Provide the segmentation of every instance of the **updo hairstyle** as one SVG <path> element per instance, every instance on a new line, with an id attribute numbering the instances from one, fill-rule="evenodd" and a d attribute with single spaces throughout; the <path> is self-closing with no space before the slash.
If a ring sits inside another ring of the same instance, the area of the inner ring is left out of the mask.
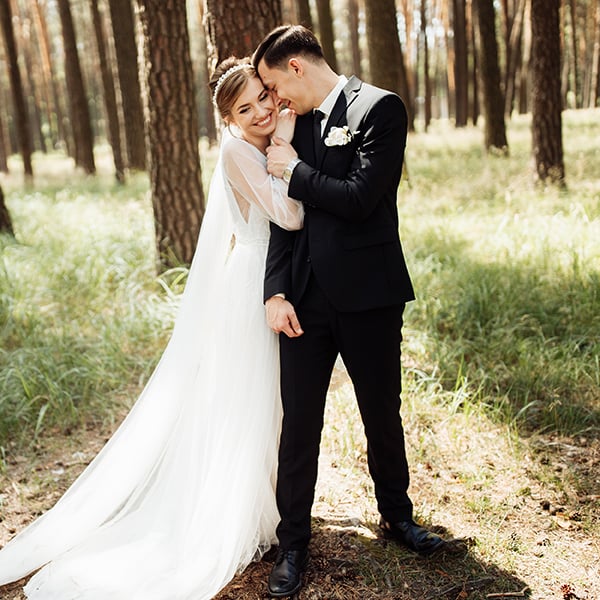
<path id="1" fill-rule="evenodd" d="M 213 96 L 213 101 L 225 123 L 231 115 L 234 104 L 249 80 L 257 76 L 254 68 L 248 58 L 240 59 L 230 56 L 217 65 L 209 82 L 209 86 Z M 220 79 L 231 69 L 239 66 L 240 68 L 232 72 L 222 80 Z"/>

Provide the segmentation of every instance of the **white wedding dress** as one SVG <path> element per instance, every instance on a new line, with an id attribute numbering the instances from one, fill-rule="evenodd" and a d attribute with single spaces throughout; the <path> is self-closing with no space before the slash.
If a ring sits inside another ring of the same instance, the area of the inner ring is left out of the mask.
<path id="1" fill-rule="evenodd" d="M 209 195 L 207 211 L 170 342 L 149 382 L 124 422 L 93 461 L 52 509 L 36 520 L 0 550 L 0 585 L 14 581 L 41 567 L 24 589 L 31 600 L 199 600 L 212 598 L 239 571 L 273 544 L 278 515 L 273 492 L 281 411 L 279 396 L 277 337 L 266 325 L 262 289 L 270 219 L 291 230 L 302 226 L 303 207 L 286 196 L 287 185 L 266 174 L 266 159 L 255 147 L 225 132 Z"/>

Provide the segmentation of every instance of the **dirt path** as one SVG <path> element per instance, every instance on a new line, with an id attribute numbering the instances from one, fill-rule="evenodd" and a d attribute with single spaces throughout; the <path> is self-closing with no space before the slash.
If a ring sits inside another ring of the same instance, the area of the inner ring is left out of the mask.
<path id="1" fill-rule="evenodd" d="M 314 535 L 311 545 L 311 562 L 298 600 L 421 600 L 509 598 L 525 597 L 534 600 L 600 600 L 600 514 L 600 444 L 597 439 L 565 440 L 546 438 L 530 442 L 531 451 L 515 450 L 502 429 L 471 420 L 462 423 L 460 414 L 444 420 L 437 415 L 415 415 L 405 419 L 412 471 L 411 492 L 418 518 L 447 536 L 466 538 L 471 549 L 467 553 L 423 559 L 379 538 L 377 528 L 378 516 L 363 454 L 356 447 L 361 424 L 354 422 L 350 433 L 333 431 L 347 418 L 336 403 L 352 392 L 343 374 L 338 374 L 326 423 L 325 437 L 314 509 Z M 52 504 L 102 446 L 111 432 L 89 429 L 68 435 L 50 435 L 28 455 L 9 457 L 6 471 L 0 476 L 0 545 Z M 273 554 L 252 565 L 217 596 L 218 600 L 250 600 L 267 598 L 265 587 Z M 0 588 L 1 600 L 22 599 L 21 583 Z"/>

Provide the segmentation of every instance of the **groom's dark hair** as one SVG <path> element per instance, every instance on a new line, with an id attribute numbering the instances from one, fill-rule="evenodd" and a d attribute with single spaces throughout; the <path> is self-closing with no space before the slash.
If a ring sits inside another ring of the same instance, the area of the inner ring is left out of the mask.
<path id="1" fill-rule="evenodd" d="M 302 55 L 315 61 L 325 60 L 322 48 L 316 36 L 308 29 L 300 25 L 282 25 L 271 31 L 258 46 L 252 58 L 255 70 L 262 59 L 268 68 L 284 68 L 288 58 L 294 55 Z"/>

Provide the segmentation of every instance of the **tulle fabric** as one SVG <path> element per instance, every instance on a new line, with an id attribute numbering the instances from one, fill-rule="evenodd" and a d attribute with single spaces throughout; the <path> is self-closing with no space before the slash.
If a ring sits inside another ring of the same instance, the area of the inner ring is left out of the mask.
<path id="1" fill-rule="evenodd" d="M 14 581 L 43 566 L 28 582 L 25 591 L 30 600 L 199 600 L 212 598 L 238 572 L 275 542 L 275 528 L 279 519 L 275 502 L 274 482 L 281 411 L 279 398 L 277 338 L 266 325 L 261 293 L 269 229 L 267 217 L 276 218 L 287 228 L 301 227 L 303 209 L 285 196 L 285 187 L 265 173 L 265 158 L 254 147 L 225 133 L 209 194 L 207 211 L 170 342 L 146 387 L 116 433 L 55 506 L 19 534 L 0 551 L 0 585 Z M 256 195 L 268 200 L 264 207 L 234 191 L 237 174 L 224 166 L 242 151 L 245 173 L 261 187 Z M 253 202 L 244 212 L 244 201 Z"/>

